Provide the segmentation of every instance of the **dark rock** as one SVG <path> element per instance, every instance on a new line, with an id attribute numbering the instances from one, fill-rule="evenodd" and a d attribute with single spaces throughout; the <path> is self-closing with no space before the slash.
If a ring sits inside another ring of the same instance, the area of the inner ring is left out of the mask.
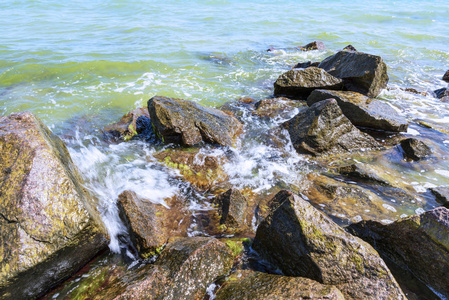
<path id="1" fill-rule="evenodd" d="M 376 170 L 372 169 L 370 166 L 362 164 L 354 164 L 338 168 L 337 171 L 341 174 L 346 176 L 352 179 L 359 180 L 366 182 L 384 185 L 391 186 L 391 183 L 380 176 L 376 174 Z"/>
<path id="2" fill-rule="evenodd" d="M 344 116 L 335 99 L 328 99 L 316 103 L 306 110 L 301 112 L 292 119 L 281 125 L 288 130 L 294 147 L 299 153 L 309 153 L 315 155 L 327 153 L 338 153 L 356 150 L 363 150 L 369 148 L 381 148 L 380 144 L 367 134 L 360 131 Z"/>
<path id="3" fill-rule="evenodd" d="M 428 96 L 429 94 L 428 92 L 424 91 L 418 91 L 418 90 L 414 88 L 410 88 L 394 87 L 387 87 L 387 90 L 391 91 L 394 90 L 399 90 L 414 94 L 424 96 Z"/>
<path id="4" fill-rule="evenodd" d="M 232 116 L 216 109 L 204 107 L 192 101 L 165 97 L 161 96 L 155 96 L 148 101 L 148 110 L 157 135 L 162 138 L 165 143 L 174 143 L 188 145 L 188 146 L 197 144 L 201 142 L 215 143 L 225 146 L 232 146 L 234 138 L 238 135 L 243 125 Z"/>
<path id="5" fill-rule="evenodd" d="M 343 51 L 348 51 L 357 52 L 356 48 L 351 45 L 347 45 L 347 46 L 343 48 Z"/>
<path id="6" fill-rule="evenodd" d="M 206 293 L 206 288 L 218 278 L 228 274 L 232 266 L 234 258 L 228 246 L 214 238 L 195 237 L 179 239 L 168 244 L 157 261 L 153 264 L 142 264 L 138 267 L 129 268 L 129 266 L 114 261 L 110 258 L 81 276 L 58 291 L 58 298 L 65 299 L 90 299 L 95 300 L 112 299 L 203 299 Z"/>
<path id="7" fill-rule="evenodd" d="M 221 218 L 220 220 L 220 224 L 225 224 L 232 227 L 240 227 L 244 224 L 245 220 L 245 216 L 248 204 L 246 199 L 240 192 L 240 191 L 234 188 L 232 188 L 227 191 L 221 194 L 214 199 L 214 202 L 218 204 L 219 208 L 219 214 Z"/>
<path id="8" fill-rule="evenodd" d="M 320 62 L 315 62 L 307 61 L 309 62 L 304 62 L 296 64 L 293 68 L 296 69 L 294 68 L 299 68 L 304 69 L 310 67 L 316 67 L 318 66 Z"/>
<path id="9" fill-rule="evenodd" d="M 439 187 L 432 188 L 428 189 L 435 195 L 437 201 L 447 208 L 449 208 L 449 187 L 445 186 L 441 186 Z"/>
<path id="10" fill-rule="evenodd" d="M 305 102 L 300 101 L 292 100 L 282 97 L 278 97 L 280 98 L 275 98 L 265 99 L 255 103 L 255 109 L 254 114 L 263 117 L 274 118 L 278 117 L 283 118 L 288 118 L 293 113 L 299 109 L 303 109 L 306 108 Z"/>
<path id="11" fill-rule="evenodd" d="M 325 50 L 326 48 L 323 42 L 319 41 L 315 41 L 310 43 L 300 48 L 303 51 L 320 50 Z"/>
<path id="12" fill-rule="evenodd" d="M 449 82 L 449 70 L 447 70 L 444 75 L 443 74 L 442 80 L 446 82 Z"/>
<path id="13" fill-rule="evenodd" d="M 151 120 L 148 128 L 143 128 L 143 119 L 139 120 L 139 125 L 137 124 L 138 118 L 145 117 L 149 119 L 149 114 L 147 108 L 137 108 L 127 113 L 123 116 L 119 122 L 107 126 L 103 129 L 117 139 L 127 141 L 131 139 L 134 136 L 145 130 L 151 130 Z M 147 123 L 144 127 L 148 127 Z M 138 132 L 138 127 L 140 128 Z"/>
<path id="14" fill-rule="evenodd" d="M 187 229 L 190 224 L 190 217 L 180 203 L 169 203 L 169 209 L 161 204 L 156 204 L 147 199 L 143 199 L 134 192 L 130 191 L 125 191 L 120 194 L 117 203 L 120 217 L 127 228 L 132 240 L 140 255 L 145 258 L 157 254 L 170 238 L 175 237 L 183 237 L 187 235 Z"/>
<path id="15" fill-rule="evenodd" d="M 386 88 L 389 79 L 387 73 L 387 67 L 381 57 L 360 52 L 339 51 L 338 53 L 323 60 L 318 67 L 324 69 L 330 74 L 336 77 L 344 80 L 344 86 L 347 90 L 361 93 L 369 97 L 374 97 L 378 96 L 382 89 Z"/>
<path id="16" fill-rule="evenodd" d="M 302 277 L 290 277 L 251 271 L 239 271 L 231 275 L 226 284 L 219 289 L 216 295 L 216 300 L 234 299 L 263 299 L 267 300 L 288 299 L 344 299 L 343 295 L 336 287 L 321 284 L 316 281 Z"/>
<path id="17" fill-rule="evenodd" d="M 0 118 L 0 258 L 0 293 L 2 299 L 28 299 L 35 298 L 45 291 L 72 275 L 107 245 L 106 234 L 96 207 L 96 201 L 83 186 L 83 181 L 71 159 L 64 143 L 56 136 L 37 118 L 29 112 L 21 112 Z"/>
<path id="18" fill-rule="evenodd" d="M 224 170 L 223 166 L 227 161 L 224 156 L 210 155 L 197 149 L 168 149 L 163 151 L 152 154 L 155 158 L 162 162 L 168 167 L 179 170 L 184 179 L 192 184 L 198 189 L 203 191 L 218 188 L 228 179 L 228 175 Z"/>
<path id="19" fill-rule="evenodd" d="M 400 144 L 404 152 L 406 158 L 416 161 L 429 157 L 432 153 L 431 148 L 421 141 L 414 138 L 407 138 L 409 139 L 402 140 Z"/>
<path id="20" fill-rule="evenodd" d="M 296 99 L 305 99 L 314 89 L 328 89 L 337 90 L 342 88 L 343 84 L 342 80 L 331 75 L 322 69 L 315 67 L 311 67 L 304 69 L 293 69 L 279 76 L 279 77 L 274 84 L 274 95 L 285 96 Z"/>
<path id="21" fill-rule="evenodd" d="M 343 293 L 346 299 L 367 299 L 376 295 L 376 299 L 406 299 L 386 265 L 373 248 L 367 243 L 349 234 L 323 214 L 314 208 L 306 201 L 295 195 L 291 195 L 259 225 L 253 245 L 254 249 L 265 259 L 272 263 L 288 276 L 303 276 L 327 285 L 334 285 Z"/>
<path id="22" fill-rule="evenodd" d="M 310 106 L 317 102 L 327 99 L 332 98 L 336 99 L 339 106 L 344 114 L 354 125 L 358 126 L 397 132 L 407 131 L 408 122 L 387 104 L 379 100 L 373 99 L 356 92 L 346 91 L 314 90 L 307 99 L 307 104 Z"/>
<path id="23" fill-rule="evenodd" d="M 431 287 L 437 292 L 449 298 L 449 278 L 447 274 L 449 267 L 449 210 L 444 207 L 440 207 L 433 210 L 385 225 L 372 221 L 364 221 L 350 226 L 349 230 L 374 246 L 380 254 L 396 265 L 408 271 Z"/>
<path id="24" fill-rule="evenodd" d="M 446 88 L 440 88 L 442 89 L 438 89 L 434 91 L 434 93 L 436 97 L 436 98 L 441 99 L 445 97 L 449 96 L 449 90 Z"/>

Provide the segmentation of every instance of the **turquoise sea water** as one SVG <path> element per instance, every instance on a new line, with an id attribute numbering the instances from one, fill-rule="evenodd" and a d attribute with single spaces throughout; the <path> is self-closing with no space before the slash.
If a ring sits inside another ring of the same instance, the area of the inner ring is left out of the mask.
<path id="1" fill-rule="evenodd" d="M 68 143 L 73 158 L 85 176 L 88 186 L 102 200 L 106 223 L 111 233 L 123 230 L 114 218 L 117 195 L 125 189 L 134 189 L 158 202 L 181 189 L 171 180 L 175 175 L 156 167 L 157 162 L 151 158 L 154 149 L 135 142 L 112 145 L 101 144 L 101 127 L 118 120 L 126 111 L 146 105 L 147 100 L 156 94 L 190 99 L 208 106 L 217 106 L 244 96 L 262 99 L 272 95 L 274 82 L 279 75 L 301 61 L 319 61 L 351 43 L 360 51 L 382 56 L 387 63 L 391 87 L 414 88 L 421 91 L 430 91 L 447 86 L 440 78 L 449 67 L 449 3 L 445 1 L 236 1 L 104 1 L 94 0 L 86 1 L 24 0 L 20 1 L 0 1 L 0 116 L 24 110 L 32 111 Z M 403 181 L 418 192 L 424 192 L 428 187 L 449 184 L 449 137 L 417 125 L 414 120 L 421 119 L 443 126 L 449 125 L 449 105 L 430 96 L 424 96 L 393 90 L 384 92 L 379 96 L 412 123 L 408 135 L 431 139 L 439 159 L 412 168 L 408 165 L 383 160 L 376 162 L 401 172 Z M 226 166 L 232 182 L 239 187 L 248 187 L 259 193 L 282 181 L 289 183 L 297 181 L 312 168 L 305 157 L 290 151 L 287 155 L 248 138 L 236 151 L 236 159 Z M 418 203 L 387 203 L 397 212 L 395 217 L 413 213 L 424 206 Z M 295 48 L 315 40 L 323 41 L 328 49 L 321 51 L 302 52 Z M 270 46 L 279 51 L 266 52 Z M 279 157 L 275 161 L 266 157 Z"/>

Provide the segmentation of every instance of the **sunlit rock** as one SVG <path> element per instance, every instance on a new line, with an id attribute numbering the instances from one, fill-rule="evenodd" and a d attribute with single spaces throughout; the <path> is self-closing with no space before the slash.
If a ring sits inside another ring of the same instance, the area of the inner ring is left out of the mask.
<path id="1" fill-rule="evenodd" d="M 330 74 L 338 78 L 343 79 L 344 83 L 344 88 L 347 90 L 361 93 L 369 97 L 374 97 L 378 96 L 382 89 L 386 88 L 389 78 L 387 74 L 387 67 L 383 60 L 380 56 L 373 55 L 360 52 L 346 51 L 340 51 L 335 54 L 323 60 L 318 67 L 323 69 Z"/>
<path id="2" fill-rule="evenodd" d="M 313 41 L 304 46 L 300 47 L 300 50 L 304 51 L 319 50 L 325 50 L 326 48 L 323 42 L 321 41 Z"/>
<path id="3" fill-rule="evenodd" d="M 315 155 L 339 153 L 358 150 L 365 150 L 373 148 L 381 148 L 380 144 L 367 134 L 362 132 L 354 126 L 342 112 L 335 99 L 327 99 L 314 104 L 308 109 L 300 113 L 290 120 L 281 125 L 288 130 L 294 147 L 300 153 L 309 153 Z"/>
<path id="4" fill-rule="evenodd" d="M 406 299 L 398 285 L 383 261 L 369 244 L 349 234 L 325 215 L 314 208 L 306 201 L 296 195 L 292 194 L 281 203 L 277 207 L 258 227 L 253 247 L 262 257 L 277 266 L 285 275 L 307 277 L 323 284 L 336 286 L 344 295 L 346 299 L 367 299 L 371 298 L 382 299 Z"/>
<path id="5" fill-rule="evenodd" d="M 384 257 L 388 258 L 387 262 L 390 261 L 403 269 L 408 271 L 431 287 L 437 292 L 449 298 L 449 278 L 447 275 L 449 268 L 449 210 L 444 207 L 440 207 L 419 215 L 415 215 L 387 225 L 372 221 L 364 221 L 350 226 L 350 231 L 371 244 Z"/>
<path id="6" fill-rule="evenodd" d="M 234 188 L 232 188 L 227 191 L 217 196 L 214 201 L 218 206 L 219 213 L 220 217 L 220 224 L 225 224 L 229 226 L 238 228 L 243 227 L 246 219 L 246 215 L 247 211 L 248 203 L 247 199 L 242 195 L 240 191 Z"/>
<path id="7" fill-rule="evenodd" d="M 413 138 L 409 138 L 407 139 L 400 141 L 400 145 L 404 153 L 405 158 L 415 161 L 416 161 L 427 158 L 428 157 L 432 154 L 432 149 L 423 142 L 417 139 Z"/>
<path id="8" fill-rule="evenodd" d="M 274 84 L 274 96 L 284 96 L 295 99 L 306 99 L 314 89 L 325 89 L 336 90 L 341 89 L 343 85 L 343 81 L 320 68 L 314 67 L 309 67 L 305 69 L 293 69 L 279 76 L 279 77 Z"/>
<path id="9" fill-rule="evenodd" d="M 302 277 L 289 277 L 246 270 L 244 271 L 238 271 L 230 276 L 222 287 L 217 292 L 215 300 L 236 299 L 312 299 L 322 300 L 326 299 L 343 300 L 344 296 L 336 287 L 322 284 L 316 281 Z"/>
<path id="10" fill-rule="evenodd" d="M 254 106 L 255 108 L 254 114 L 261 117 L 274 118 L 286 118 L 296 111 L 305 109 L 307 107 L 304 102 L 292 100 L 284 97 L 280 97 L 276 98 L 272 98 L 266 99 L 256 102 Z"/>
<path id="11" fill-rule="evenodd" d="M 27 299 L 34 298 L 63 280 L 75 272 L 107 245 L 106 234 L 96 207 L 96 201 L 83 186 L 83 181 L 71 159 L 64 143 L 56 136 L 37 118 L 29 112 L 22 112 L 0 118 L 0 260 L 0 293 L 3 299 Z"/>
<path id="12" fill-rule="evenodd" d="M 121 141 L 128 141 L 133 137 L 143 132 L 152 130 L 151 126 L 151 122 L 147 108 L 137 108 L 127 113 L 121 118 L 119 122 L 107 126 L 103 129 L 108 133 L 115 139 Z"/>
<path id="13" fill-rule="evenodd" d="M 398 114 L 395 110 L 385 103 L 379 100 L 371 98 L 356 92 L 346 91 L 314 90 L 307 99 L 307 104 L 310 106 L 317 102 L 331 98 L 335 98 L 344 115 L 351 121 L 351 123 L 357 126 L 396 132 L 407 131 L 408 123 L 403 117 Z"/>
<path id="14" fill-rule="evenodd" d="M 235 139 L 242 129 L 242 124 L 233 116 L 217 109 L 202 106 L 195 102 L 187 100 L 164 97 L 165 96 L 155 96 L 148 101 L 148 109 L 156 135 L 162 139 L 164 143 L 173 143 L 191 146 L 203 142 L 222 145 L 223 146 L 232 146 Z"/>

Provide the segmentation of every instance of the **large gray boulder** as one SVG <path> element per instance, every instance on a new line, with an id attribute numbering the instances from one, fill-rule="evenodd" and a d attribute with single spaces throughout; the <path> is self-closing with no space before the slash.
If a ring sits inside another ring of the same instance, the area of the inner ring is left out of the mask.
<path id="1" fill-rule="evenodd" d="M 83 186 L 83 181 L 71 159 L 64 143 L 56 136 L 37 118 L 29 112 L 21 112 L 0 118 L 0 282 L 0 299 L 28 299 L 35 298 L 47 290 L 72 275 L 107 245 L 107 238 L 94 199 Z"/>
<path id="2" fill-rule="evenodd" d="M 360 52 L 344 51 L 339 51 L 339 52 L 323 60 L 318 67 L 323 69 L 330 74 L 336 77 L 344 80 L 344 86 L 346 90 L 358 92 L 370 97 L 374 97 L 378 96 L 382 89 L 386 88 L 389 78 L 387 74 L 387 67 L 383 60 L 380 56 L 373 55 Z"/>
<path id="3" fill-rule="evenodd" d="M 279 76 L 279 77 L 274 84 L 274 95 L 279 96 L 284 96 L 295 99 L 306 99 L 311 92 L 316 89 L 326 89 L 337 90 L 343 88 L 343 82 L 342 80 L 331 75 L 322 69 L 315 67 L 309 67 L 305 69 L 293 69 Z"/>
<path id="4" fill-rule="evenodd" d="M 301 153 L 309 153 L 314 155 L 318 155 L 328 153 L 339 153 L 357 150 L 362 150 L 372 148 L 379 148 L 382 146 L 370 136 L 356 128 L 342 112 L 335 99 L 327 99 L 314 104 L 308 109 L 300 113 L 290 120 L 281 125 L 288 130 L 292 143 L 296 150 Z"/>
<path id="5" fill-rule="evenodd" d="M 351 232 L 357 235 L 375 247 L 380 254 L 403 269 L 408 271 L 431 287 L 437 292 L 448 298 L 449 296 L 449 276 L 447 276 L 449 269 L 449 209 L 444 207 L 440 207 L 419 215 L 415 215 L 386 225 L 373 221 L 363 221 L 356 224 L 352 224 L 349 228 Z"/>
<path id="6" fill-rule="evenodd" d="M 366 127 L 396 132 L 407 131 L 408 123 L 403 117 L 398 114 L 395 110 L 385 103 L 379 100 L 373 99 L 359 93 L 350 91 L 315 90 L 307 97 L 307 104 L 310 106 L 317 102 L 327 99 L 332 98 L 336 99 L 339 106 L 346 117 L 356 126 Z"/>
<path id="7" fill-rule="evenodd" d="M 162 96 L 155 96 L 148 101 L 148 109 L 155 132 L 165 143 L 175 143 L 189 146 L 197 144 L 203 141 L 205 142 L 227 146 L 232 146 L 234 140 L 242 128 L 242 124 L 234 117 L 219 110 L 202 106 L 195 102 L 187 100 L 171 98 Z"/>
<path id="8" fill-rule="evenodd" d="M 343 293 L 346 299 L 406 299 L 400 288 L 387 267 L 376 251 L 367 243 L 360 239 L 349 234 L 325 215 L 297 195 L 292 194 L 273 206 L 274 210 L 262 221 L 257 230 L 253 248 L 264 258 L 280 269 L 285 275 L 307 277 L 327 285 L 334 285 Z"/>

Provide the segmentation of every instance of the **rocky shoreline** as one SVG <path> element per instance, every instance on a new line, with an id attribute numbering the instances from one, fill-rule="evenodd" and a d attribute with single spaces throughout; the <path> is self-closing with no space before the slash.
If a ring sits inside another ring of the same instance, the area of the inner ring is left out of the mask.
<path id="1" fill-rule="evenodd" d="M 395 156 L 409 165 L 438 158 L 427 140 L 400 137 L 411 124 L 377 96 L 388 84 L 387 66 L 379 56 L 359 52 L 349 46 L 318 63 L 301 62 L 275 80 L 273 98 L 259 100 L 243 98 L 218 108 L 208 108 L 188 100 L 154 95 L 146 106 L 127 113 L 120 121 L 105 127 L 105 141 L 112 143 L 136 140 L 168 146 L 152 155 L 166 168 L 173 170 L 196 191 L 210 193 L 207 201 L 213 209 L 198 213 L 188 208 L 187 195 L 179 194 L 165 200 L 165 205 L 152 203 L 151 196 L 141 197 L 133 191 L 123 191 L 117 200 L 117 209 L 129 236 L 121 238 L 122 256 L 132 260 L 127 263 L 108 252 L 104 253 L 109 236 L 97 209 L 98 201 L 83 185 L 83 181 L 64 144 L 34 114 L 23 112 L 0 118 L 1 260 L 0 299 L 49 299 L 60 296 L 64 299 L 327 299 L 428 299 L 449 298 L 449 283 L 445 272 L 449 269 L 449 193 L 446 187 L 438 187 L 429 191 L 441 206 L 423 213 L 389 222 L 393 208 L 385 204 L 384 197 L 401 201 L 415 201 L 417 195 L 398 181 L 395 171 L 376 167 L 376 160 Z M 281 136 L 287 136 L 296 152 L 319 164 L 322 171 L 309 173 L 300 185 L 275 188 L 264 194 L 233 187 L 223 166 L 233 154 L 209 155 L 204 149 L 229 149 L 239 147 L 239 140 L 252 129 L 240 115 L 250 115 L 257 119 L 289 119 L 259 138 L 274 147 L 285 148 Z M 300 51 L 320 50 L 324 46 L 320 41 L 303 46 Z M 447 102 L 449 89 L 435 90 L 435 97 Z M 423 286 L 419 288 L 404 279 L 404 272 Z M 193 235 L 188 231 L 194 222 L 202 229 Z M 339 215 L 349 216 L 352 224 L 345 226 Z M 449 69 L 442 79 L 449 83 Z"/>

